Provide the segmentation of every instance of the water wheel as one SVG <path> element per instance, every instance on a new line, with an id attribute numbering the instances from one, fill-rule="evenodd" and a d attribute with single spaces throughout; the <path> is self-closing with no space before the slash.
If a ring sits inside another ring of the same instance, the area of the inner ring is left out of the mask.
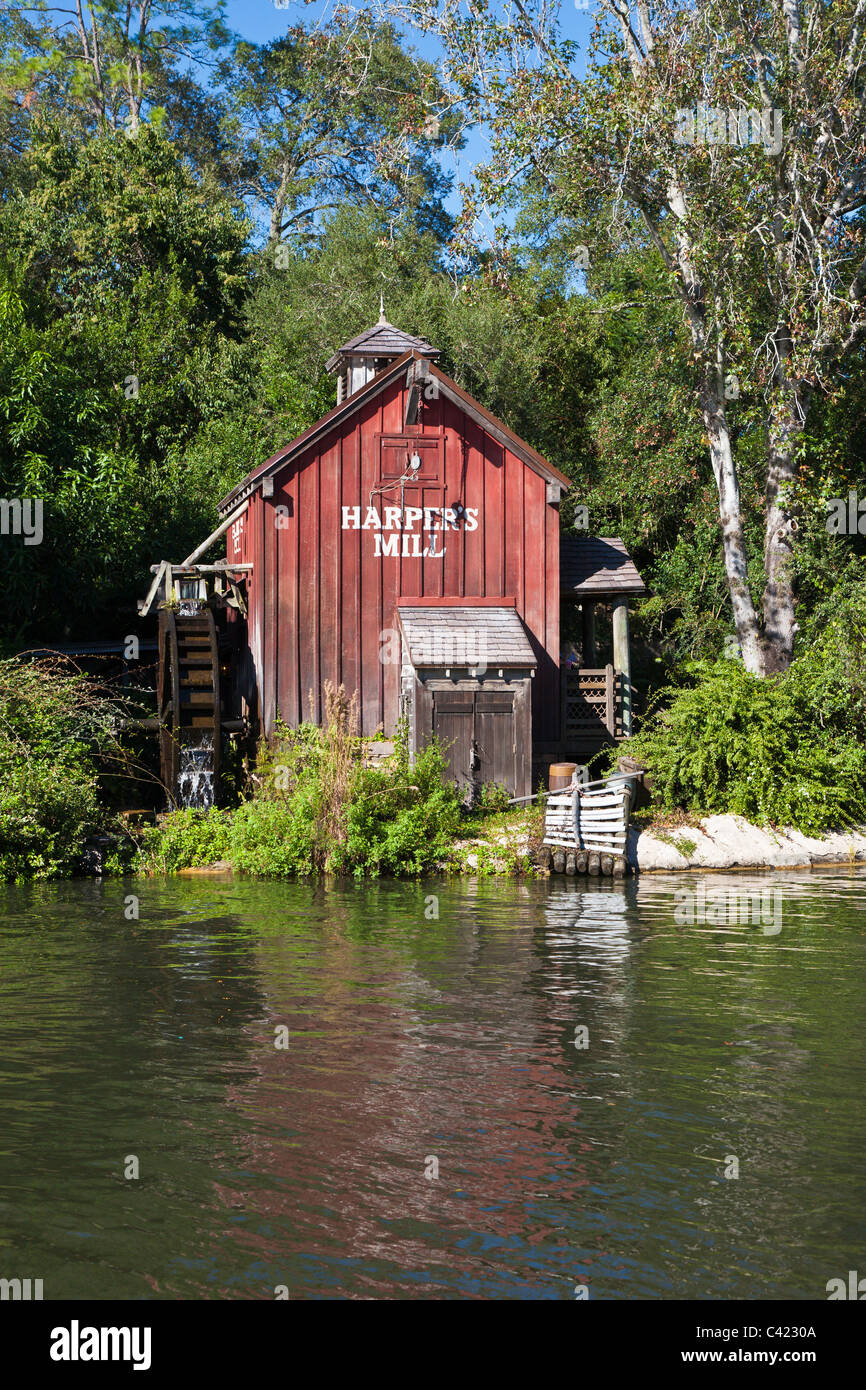
<path id="1" fill-rule="evenodd" d="M 207 607 L 189 615 L 181 615 L 168 610 L 159 611 L 159 657 L 157 693 L 160 724 L 160 753 L 161 777 L 172 797 L 177 798 L 184 746 L 212 747 L 211 768 L 215 790 L 219 776 L 221 717 L 219 649 L 213 612 Z"/>

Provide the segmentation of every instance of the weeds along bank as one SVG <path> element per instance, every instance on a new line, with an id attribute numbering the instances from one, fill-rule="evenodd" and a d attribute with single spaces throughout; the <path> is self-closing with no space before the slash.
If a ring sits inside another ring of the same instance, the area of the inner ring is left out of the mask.
<path id="1" fill-rule="evenodd" d="M 269 748 L 262 748 L 248 798 L 231 810 L 175 811 L 144 833 L 135 866 L 139 872 L 161 873 L 228 860 L 236 871 L 270 876 L 304 876 L 318 873 L 416 875 L 429 872 L 445 860 L 461 825 L 461 805 L 456 791 L 444 778 L 444 763 L 439 749 L 431 744 L 410 767 L 403 740 L 385 766 L 366 766 L 360 756 L 359 742 L 332 703 L 329 722 L 323 730 L 311 725 L 279 732 Z"/>
<path id="2" fill-rule="evenodd" d="M 121 737 L 123 710 L 99 684 L 81 674 L 61 658 L 32 661 L 17 659 L 0 660 L 0 879 L 16 881 L 71 876 L 79 869 L 87 837 L 113 820 L 107 807 L 113 784 L 134 774 L 135 758 Z"/>
<path id="3" fill-rule="evenodd" d="M 371 766 L 364 759 L 365 742 L 357 736 L 357 707 L 343 689 L 328 691 L 325 727 L 305 725 L 294 731 L 281 727 L 269 745 L 261 748 L 247 798 L 232 810 L 175 811 L 144 832 L 135 862 L 138 872 L 164 873 L 226 861 L 238 872 L 278 877 L 320 874 L 416 876 L 458 865 L 460 838 L 478 831 L 504 810 L 504 794 L 493 788 L 486 788 L 479 806 L 467 814 L 455 787 L 446 779 L 446 765 L 439 747 L 433 742 L 410 763 L 404 729 L 399 731 L 393 755 Z M 503 844 L 498 860 L 509 869 L 528 868 Z"/>
<path id="4" fill-rule="evenodd" d="M 282 804 L 253 799 L 234 810 L 177 810 L 146 831 L 130 867 L 140 874 L 168 874 L 217 865 L 242 873 L 267 877 L 306 877 L 317 874 L 412 877 L 451 872 L 479 874 L 532 874 L 532 851 L 542 834 L 542 812 L 497 810 L 495 795 L 489 795 L 469 814 L 459 805 L 454 816 L 437 794 L 425 801 L 422 787 L 401 788 L 398 775 L 383 770 L 347 810 L 341 838 L 328 847 L 307 817 L 311 802 L 304 803 L 300 820 L 295 820 L 293 797 Z M 430 748 L 413 767 L 415 785 L 421 762 L 423 782 L 442 758 Z M 372 804 L 383 795 L 404 801 L 389 821 L 387 808 Z"/>
<path id="5" fill-rule="evenodd" d="M 519 870 L 528 867 L 528 857 L 511 847 L 508 828 L 516 816 L 503 813 L 504 793 L 487 787 L 478 808 L 467 814 L 453 785 L 446 779 L 443 755 L 434 743 L 410 764 L 403 734 L 395 740 L 395 754 L 374 767 L 365 763 L 353 701 L 342 690 L 329 692 L 326 727 L 281 728 L 269 746 L 262 746 L 245 794 L 234 808 L 172 812 L 134 835 L 116 808 L 140 798 L 142 785 L 153 795 L 155 777 L 130 726 L 145 711 L 83 674 L 62 658 L 31 660 L 0 660 L 0 880 L 13 881 L 70 877 L 84 870 L 88 840 L 106 836 L 112 845 L 102 862 L 102 873 L 167 873 L 227 860 L 237 872 L 270 876 L 333 874 L 417 876 L 460 863 L 460 838 L 493 828 L 497 851 L 476 856 L 483 869 Z"/>

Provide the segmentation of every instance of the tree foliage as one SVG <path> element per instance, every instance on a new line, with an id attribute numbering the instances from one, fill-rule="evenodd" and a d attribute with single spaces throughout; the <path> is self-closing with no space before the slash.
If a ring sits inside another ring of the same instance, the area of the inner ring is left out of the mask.
<path id="1" fill-rule="evenodd" d="M 269 239 L 274 244 L 290 233 L 304 245 L 322 222 L 320 215 L 348 203 L 375 208 L 392 227 L 408 225 L 445 235 L 451 225 L 440 201 L 448 183 L 432 153 L 449 141 L 459 144 L 459 124 L 455 113 L 435 114 L 443 96 L 432 64 L 422 62 L 404 48 L 391 26 L 371 24 L 363 15 L 351 23 L 342 17 L 312 30 L 295 25 L 281 38 L 261 47 L 241 40 L 221 66 L 229 101 L 223 127 L 236 155 L 238 191 L 267 207 Z"/>
<path id="2" fill-rule="evenodd" d="M 862 98 L 866 53 L 859 0 L 828 6 L 820 0 L 736 0 L 623 4 L 620 0 L 601 0 L 585 73 L 577 70 L 575 44 L 562 38 L 558 10 L 542 0 L 490 5 L 467 0 L 396 0 L 388 8 L 437 36 L 444 46 L 455 91 L 484 114 L 493 132 L 493 155 L 464 207 L 464 233 L 473 242 L 482 212 L 498 213 L 524 184 L 544 186 L 555 222 L 565 220 L 596 255 L 640 245 L 658 255 L 687 332 L 678 342 L 717 488 L 722 549 L 734 620 L 748 669 L 761 673 L 784 669 L 792 659 L 796 630 L 798 524 L 796 491 L 804 473 L 805 431 L 815 397 L 833 391 L 846 359 L 859 351 L 866 331 L 866 248 L 864 242 L 866 111 Z M 761 435 L 762 580 L 755 594 L 737 438 Z"/>

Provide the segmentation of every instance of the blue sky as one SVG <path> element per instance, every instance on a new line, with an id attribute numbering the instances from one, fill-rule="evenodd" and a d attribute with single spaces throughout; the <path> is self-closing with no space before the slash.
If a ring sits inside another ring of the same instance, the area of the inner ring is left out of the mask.
<path id="1" fill-rule="evenodd" d="M 249 39 L 262 42 L 277 36 L 283 32 L 286 23 L 310 22 L 327 15 L 334 7 L 330 0 L 315 0 L 311 4 L 295 3 L 279 8 L 270 0 L 228 0 L 227 9 L 228 21 L 233 29 Z M 590 31 L 593 8 L 592 0 L 587 0 L 589 7 L 580 11 L 570 0 L 564 0 L 561 9 L 563 31 L 569 37 L 584 42 Z M 423 53 L 423 44 L 417 42 L 418 51 Z"/>
<path id="2" fill-rule="evenodd" d="M 336 0 L 311 0 L 309 4 L 294 0 L 226 0 L 226 19 L 233 32 L 253 42 L 263 43 L 278 37 L 291 25 L 311 25 L 329 18 L 336 6 Z M 581 71 L 597 7 L 596 0 L 560 0 L 559 15 L 563 35 L 575 41 L 581 51 L 577 57 L 576 68 Z M 490 151 L 482 128 L 470 132 L 462 152 L 444 151 L 441 155 L 443 169 L 451 176 L 454 189 L 461 182 L 470 183 L 474 166 L 484 161 Z M 424 58 L 434 62 L 439 55 L 438 45 L 418 32 L 405 31 L 408 44 Z M 72 12 L 68 6 L 49 5 L 48 10 L 56 21 L 70 26 Z M 445 202 L 450 212 L 458 213 L 458 197 L 453 193 Z"/>

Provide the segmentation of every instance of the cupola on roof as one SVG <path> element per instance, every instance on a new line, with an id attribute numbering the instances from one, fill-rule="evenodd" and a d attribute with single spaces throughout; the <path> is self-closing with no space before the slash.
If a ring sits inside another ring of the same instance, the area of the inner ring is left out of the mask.
<path id="1" fill-rule="evenodd" d="M 406 333 L 396 327 L 387 320 L 384 313 L 384 306 L 380 299 L 380 318 L 374 326 L 341 346 L 325 365 L 329 372 L 339 372 L 349 365 L 356 365 L 351 359 L 358 359 L 357 365 L 370 359 L 384 362 L 392 360 L 409 351 L 414 351 L 432 359 L 438 358 L 440 350 L 435 348 L 426 340 Z"/>
<path id="2" fill-rule="evenodd" d="M 426 357 L 437 358 L 440 352 L 425 340 L 408 334 L 392 325 L 383 315 L 375 325 L 339 348 L 326 365 L 329 371 L 336 370 L 342 358 L 352 356 L 379 357 L 397 357 L 410 350 L 418 351 Z"/>

